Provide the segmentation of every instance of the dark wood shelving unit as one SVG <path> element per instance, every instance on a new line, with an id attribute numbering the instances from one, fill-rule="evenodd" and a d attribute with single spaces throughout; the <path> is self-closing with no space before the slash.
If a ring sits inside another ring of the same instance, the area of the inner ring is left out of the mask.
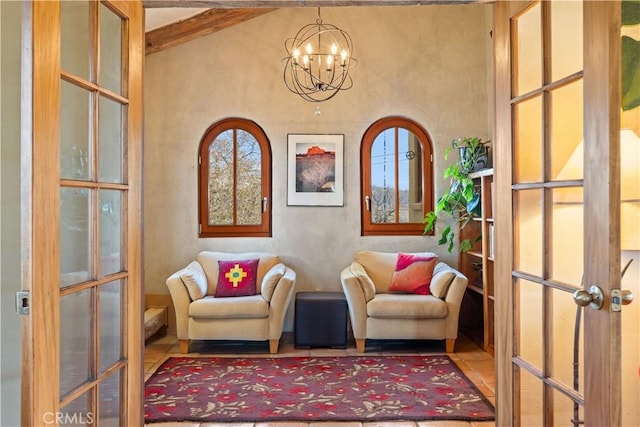
<path id="1" fill-rule="evenodd" d="M 459 233 L 460 240 L 468 238 L 474 239 L 479 233 L 482 237 L 471 250 L 460 254 L 458 268 L 470 280 L 461 306 L 460 329 L 490 354 L 494 354 L 494 293 L 493 204 L 492 190 L 493 180 L 493 169 L 485 169 L 471 174 L 475 184 L 480 192 L 481 200 L 481 217 L 473 220 Z"/>

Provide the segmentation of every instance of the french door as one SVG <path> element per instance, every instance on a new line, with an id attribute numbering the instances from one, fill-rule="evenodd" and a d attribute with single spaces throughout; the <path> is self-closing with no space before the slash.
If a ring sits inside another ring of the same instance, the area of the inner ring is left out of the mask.
<path id="1" fill-rule="evenodd" d="M 25 129 L 23 139 L 23 226 L 26 237 L 23 243 L 24 287 L 31 294 L 23 296 L 23 305 L 29 309 L 23 319 L 22 425 L 80 425 L 113 426 L 141 425 L 143 370 L 141 247 L 142 72 L 144 52 L 143 11 L 140 1 L 25 1 L 23 91 Z"/>
<path id="2" fill-rule="evenodd" d="M 630 135 L 621 127 L 621 1 L 497 2 L 494 6 L 494 46 L 496 74 L 495 180 L 496 190 L 496 322 L 497 424 L 523 426 L 605 426 L 638 425 L 640 402 L 638 390 L 638 309 L 632 305 L 614 307 L 613 301 L 629 302 L 628 294 L 614 295 L 621 287 L 621 261 L 631 252 L 637 254 L 640 248 L 621 245 L 620 216 L 628 201 L 637 205 L 639 196 L 621 200 L 621 173 L 627 156 L 638 156 L 638 150 L 621 155 L 621 141 L 630 137 L 640 143 L 640 109 L 624 118 L 624 127 L 630 127 Z M 637 210 L 634 218 L 622 225 L 624 235 L 639 235 Z M 632 330 L 623 343 L 624 331 Z M 595 286 L 602 291 L 601 299 Z"/>

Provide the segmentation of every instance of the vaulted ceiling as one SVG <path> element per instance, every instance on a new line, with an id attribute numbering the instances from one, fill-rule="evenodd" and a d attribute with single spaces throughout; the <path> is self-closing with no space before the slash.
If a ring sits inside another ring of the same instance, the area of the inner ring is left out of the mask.
<path id="1" fill-rule="evenodd" d="M 205 8 L 206 10 L 184 19 L 178 18 L 185 13 L 172 14 L 169 10 L 165 18 L 168 24 L 146 31 L 146 54 L 150 54 L 212 33 L 283 7 L 325 7 L 348 6 L 399 6 L 414 5 L 484 3 L 491 2 L 491 0 L 308 0 L 160 0 L 143 0 L 144 7 L 148 9 L 165 8 Z"/>

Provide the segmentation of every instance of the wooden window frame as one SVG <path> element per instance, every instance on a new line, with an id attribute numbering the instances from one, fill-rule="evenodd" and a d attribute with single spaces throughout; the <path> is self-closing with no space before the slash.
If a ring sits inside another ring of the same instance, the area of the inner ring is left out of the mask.
<path id="1" fill-rule="evenodd" d="M 433 147 L 431 139 L 427 131 L 413 120 L 398 116 L 391 116 L 380 119 L 372 124 L 363 135 L 361 146 L 361 231 L 361 236 L 392 235 L 424 235 L 424 223 L 390 223 L 380 224 L 371 222 L 371 213 L 368 207 L 367 196 L 371 198 L 371 151 L 374 141 L 381 132 L 393 128 L 403 128 L 412 132 L 418 139 L 422 146 L 422 171 L 423 215 L 432 210 L 434 206 L 432 153 Z"/>
<path id="2" fill-rule="evenodd" d="M 272 233 L 271 196 L 272 183 L 271 162 L 271 147 L 268 137 L 261 127 L 251 120 L 240 118 L 227 118 L 213 124 L 205 132 L 201 140 L 198 152 L 198 204 L 199 226 L 198 237 L 204 238 L 211 237 L 271 237 Z M 229 130 L 244 130 L 255 138 L 261 149 L 262 197 L 267 200 L 263 204 L 261 224 L 253 225 L 209 225 L 208 216 L 208 190 L 209 168 L 208 155 L 210 144 L 223 132 Z"/>

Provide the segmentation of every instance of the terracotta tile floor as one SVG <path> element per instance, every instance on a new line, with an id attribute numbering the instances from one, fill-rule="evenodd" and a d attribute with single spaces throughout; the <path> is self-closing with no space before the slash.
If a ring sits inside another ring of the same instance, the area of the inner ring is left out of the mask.
<path id="1" fill-rule="evenodd" d="M 434 426 L 451 427 L 493 427 L 495 422 L 463 422 L 459 421 L 445 422 L 426 422 L 398 421 L 396 422 L 346 422 L 342 423 L 330 422 L 320 422 L 232 423 L 198 423 L 190 422 L 152 423 L 148 427 L 430 427 Z M 460 336 L 456 343 L 455 353 L 450 355 L 457 365 L 488 399 L 495 405 L 494 359 L 465 336 Z M 234 356 L 269 357 L 267 343 L 257 343 L 199 342 L 191 342 L 191 351 L 193 355 L 209 354 L 219 356 Z M 376 341 L 368 340 L 366 351 L 368 355 L 408 354 L 418 355 L 444 352 L 443 344 L 439 342 L 419 341 L 410 342 Z M 175 336 L 168 335 L 163 337 L 149 339 L 145 348 L 145 381 L 169 356 L 181 356 Z M 294 347 L 292 334 L 288 333 L 282 337 L 277 357 L 306 356 L 338 356 L 357 355 L 354 342 L 350 342 L 346 349 L 298 349 Z"/>

